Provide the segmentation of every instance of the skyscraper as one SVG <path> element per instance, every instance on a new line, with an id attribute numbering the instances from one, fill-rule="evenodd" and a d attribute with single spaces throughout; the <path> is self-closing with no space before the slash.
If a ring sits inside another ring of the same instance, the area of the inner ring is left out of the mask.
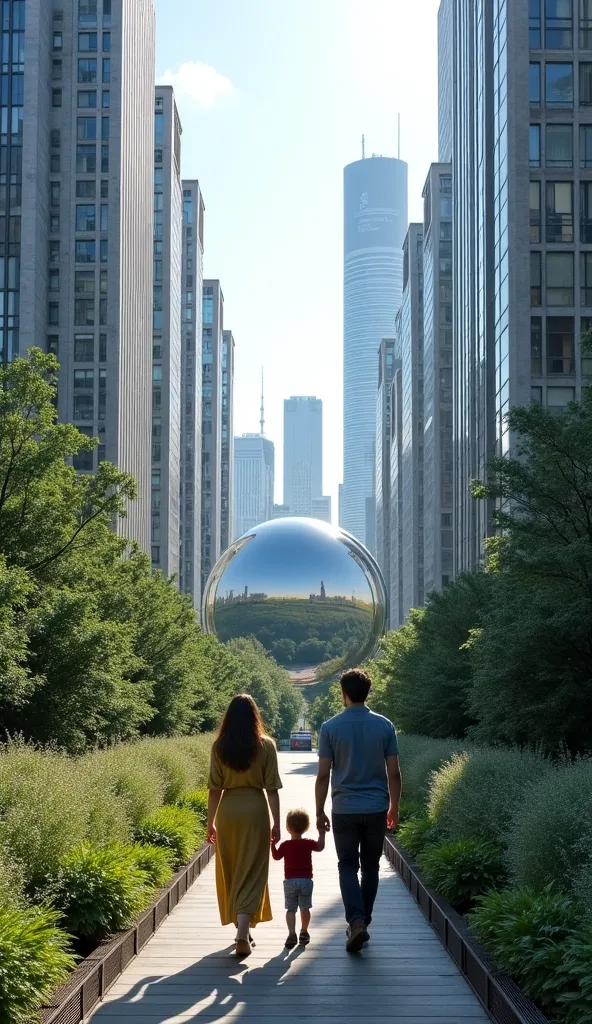
<path id="1" fill-rule="evenodd" d="M 288 506 L 292 514 L 297 515 L 312 516 L 312 499 L 322 497 L 322 401 L 314 397 L 303 397 L 299 396 L 284 400 L 284 505 Z"/>
<path id="2" fill-rule="evenodd" d="M 130 504 L 128 517 L 120 528 L 150 551 L 150 467 L 152 336 L 152 285 L 155 35 L 153 0 L 30 0 L 2 4 L 3 87 L 0 99 L 2 125 L 11 126 L 0 139 L 2 187 L 11 194 L 0 215 L 0 361 L 6 362 L 34 345 L 56 353 L 61 365 L 58 394 L 58 415 L 100 441 L 96 452 L 77 459 L 78 469 L 92 472 L 103 458 L 136 477 L 140 498 Z"/>
<path id="3" fill-rule="evenodd" d="M 332 504 L 330 496 L 320 496 L 312 499 L 311 514 L 312 517 L 328 523 L 332 523 Z"/>
<path id="4" fill-rule="evenodd" d="M 391 419 L 392 409 L 392 380 L 398 363 L 395 338 L 386 338 L 381 341 L 378 356 L 378 389 L 376 411 L 376 471 L 375 475 L 376 515 L 376 559 L 382 571 L 388 594 L 390 586 L 390 527 L 391 511 L 390 484 L 391 445 L 392 431 Z"/>
<path id="5" fill-rule="evenodd" d="M 172 88 L 167 85 L 156 88 L 155 105 L 154 229 L 153 290 L 152 445 L 152 565 L 167 576 L 179 574 L 179 510 L 181 454 L 181 289 L 182 237 L 182 190 L 180 174 L 181 152 L 181 126 Z"/>
<path id="6" fill-rule="evenodd" d="M 403 476 L 402 469 L 403 403 L 401 358 L 395 361 L 394 374 L 391 386 L 390 504 L 390 517 L 389 600 L 389 619 L 391 629 L 395 629 L 405 621 L 404 606 L 403 571 Z M 395 329 L 397 339 L 401 334 L 401 311 L 398 312 Z"/>
<path id="7" fill-rule="evenodd" d="M 227 549 L 233 537 L 232 518 L 233 514 L 234 451 L 233 418 L 234 383 L 234 352 L 235 344 L 232 331 L 223 330 L 221 390 L 221 457 L 220 478 L 221 482 L 220 527 L 220 554 Z"/>
<path id="8" fill-rule="evenodd" d="M 182 405 L 181 422 L 180 565 L 179 584 L 181 592 L 190 595 L 195 608 L 200 608 L 201 588 L 201 478 L 202 456 L 202 312 L 203 290 L 204 203 L 198 180 L 183 181 L 183 252 L 182 275 Z"/>
<path id="9" fill-rule="evenodd" d="M 274 478 L 274 466 L 275 452 L 273 442 L 260 434 L 246 434 L 234 439 L 234 540 L 254 527 L 271 519 L 273 514 Z"/>
<path id="10" fill-rule="evenodd" d="M 402 248 L 407 229 L 407 164 L 397 159 L 374 156 L 348 165 L 344 172 L 344 446 L 343 527 L 363 541 L 372 542 L 375 530 L 374 484 L 375 462 L 377 369 L 376 355 L 381 338 L 392 335 L 396 314 L 401 302 L 403 270 Z"/>
<path id="11" fill-rule="evenodd" d="M 421 606 L 424 601 L 424 580 L 423 471 L 424 467 L 423 350 L 423 225 L 411 223 L 404 247 L 404 278 L 403 299 L 398 324 L 402 379 L 401 435 L 402 541 L 403 615 L 405 619 L 410 609 Z"/>
<path id="12" fill-rule="evenodd" d="M 221 525 L 222 393 L 223 335 L 223 311 L 224 299 L 219 280 L 205 280 L 203 284 L 202 327 L 202 480 L 201 507 L 201 589 L 203 593 L 208 577 L 220 555 Z"/>

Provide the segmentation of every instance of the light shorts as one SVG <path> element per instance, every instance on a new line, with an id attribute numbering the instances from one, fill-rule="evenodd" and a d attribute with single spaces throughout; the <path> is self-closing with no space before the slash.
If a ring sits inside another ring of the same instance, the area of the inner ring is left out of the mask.
<path id="1" fill-rule="evenodd" d="M 284 880 L 285 909 L 290 912 L 294 912 L 298 909 L 303 910 L 311 909 L 312 905 L 313 881 L 311 878 L 293 878 Z"/>

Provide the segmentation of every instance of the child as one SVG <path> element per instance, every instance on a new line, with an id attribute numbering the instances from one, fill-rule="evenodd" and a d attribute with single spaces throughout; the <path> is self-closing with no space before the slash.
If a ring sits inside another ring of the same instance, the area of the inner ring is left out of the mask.
<path id="1" fill-rule="evenodd" d="M 303 839 L 303 834 L 310 828 L 310 819 L 305 810 L 299 809 L 287 812 L 286 828 L 292 838 L 278 846 L 272 841 L 272 855 L 275 860 L 284 859 L 284 884 L 286 919 L 289 933 L 285 945 L 285 949 L 293 949 L 299 942 L 303 947 L 311 941 L 308 930 L 311 914 L 313 885 L 312 874 L 312 851 L 322 851 L 325 846 L 325 832 L 319 832 L 318 840 Z M 296 909 L 300 908 L 301 930 L 298 940 L 296 934 Z"/>

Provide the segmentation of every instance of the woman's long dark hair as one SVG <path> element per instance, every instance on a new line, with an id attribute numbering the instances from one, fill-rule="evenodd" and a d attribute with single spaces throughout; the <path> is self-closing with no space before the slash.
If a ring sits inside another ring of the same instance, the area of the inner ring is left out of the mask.
<path id="1" fill-rule="evenodd" d="M 265 734 L 260 712 L 253 698 L 248 694 L 239 694 L 232 699 L 220 724 L 215 745 L 216 752 L 223 763 L 230 768 L 239 771 L 246 771 L 254 760 Z"/>

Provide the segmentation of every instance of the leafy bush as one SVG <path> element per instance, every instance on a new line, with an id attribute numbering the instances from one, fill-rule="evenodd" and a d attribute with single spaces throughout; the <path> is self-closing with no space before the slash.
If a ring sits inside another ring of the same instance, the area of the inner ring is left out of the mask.
<path id="1" fill-rule="evenodd" d="M 548 886 L 541 894 L 526 889 L 493 891 L 477 899 L 478 907 L 469 915 L 471 928 L 498 965 L 512 975 L 527 997 L 535 999 L 544 1010 L 554 1009 L 555 997 L 546 984 L 556 977 L 562 961 L 562 948 L 579 924 L 578 911 L 570 898 Z"/>
<path id="2" fill-rule="evenodd" d="M 432 776 L 428 806 L 429 816 L 440 828 L 445 838 L 454 841 L 470 839 L 486 842 L 505 847 L 512 814 L 528 787 L 550 770 L 546 761 L 533 753 L 516 749 L 476 748 L 461 754 L 456 754 Z"/>
<path id="3" fill-rule="evenodd" d="M 173 867 L 174 859 L 173 852 L 165 847 L 138 843 L 129 847 L 130 856 L 141 871 L 145 872 L 153 886 L 158 889 L 165 885 L 175 872 Z"/>
<path id="4" fill-rule="evenodd" d="M 154 765 L 158 772 L 164 785 L 164 794 L 163 798 L 165 804 L 174 804 L 184 792 L 191 788 L 193 780 L 191 766 L 186 757 L 172 745 L 165 741 L 151 740 L 146 742 L 145 755 L 147 763 Z"/>
<path id="5" fill-rule="evenodd" d="M 146 741 L 132 744 L 123 744 L 87 755 L 81 761 L 81 765 L 94 775 L 102 790 L 113 794 L 123 810 L 132 829 L 164 802 L 164 781 L 156 765 L 145 758 Z"/>
<path id="6" fill-rule="evenodd" d="M 399 813 L 399 820 L 401 823 L 409 821 L 411 819 L 423 816 L 425 812 L 424 806 L 421 802 L 408 799 L 404 797 L 400 800 Z"/>
<path id="7" fill-rule="evenodd" d="M 11 1024 L 28 1021 L 51 990 L 66 980 L 68 974 L 75 965 L 75 958 L 70 951 L 68 936 L 57 927 L 58 915 L 55 911 L 45 908 L 37 909 L 25 908 L 17 909 L 0 906 L 0 1020 Z"/>
<path id="8" fill-rule="evenodd" d="M 162 847 L 171 851 L 173 855 L 175 867 L 187 862 L 205 837 L 205 830 L 193 812 L 187 808 L 165 806 L 156 811 L 134 831 L 136 842 Z"/>
<path id="9" fill-rule="evenodd" d="M 463 840 L 452 843 L 444 843 L 427 847 L 419 856 L 419 863 L 427 881 L 442 896 L 463 913 L 471 906 L 477 896 L 501 885 L 506 880 L 506 870 L 501 851 L 493 845 L 472 840 Z"/>
<path id="10" fill-rule="evenodd" d="M 54 892 L 54 902 L 64 917 L 65 925 L 70 932 L 78 936 L 99 939 L 112 932 L 123 930 L 129 926 L 134 917 L 150 903 L 154 889 L 147 872 L 140 867 L 130 849 L 116 844 L 101 848 L 95 848 L 84 842 L 67 855 L 57 877 Z"/>
<path id="11" fill-rule="evenodd" d="M 7 852 L 0 850 L 0 907 L 7 909 L 15 909 L 24 903 L 23 893 L 24 889 L 24 880 L 22 867 L 12 860 Z"/>
<path id="12" fill-rule="evenodd" d="M 427 801 L 429 788 L 428 784 L 432 773 L 440 768 L 454 753 L 468 748 L 453 740 L 439 740 L 408 734 L 400 734 L 399 741 L 400 757 L 404 791 L 407 799 L 424 803 Z"/>
<path id="13" fill-rule="evenodd" d="M 421 817 L 411 818 L 400 825 L 396 834 L 397 839 L 409 853 L 411 856 L 416 857 L 427 847 L 430 842 L 437 841 L 437 834 L 430 819 L 425 816 Z"/>
<path id="14" fill-rule="evenodd" d="M 570 764 L 563 764 L 546 774 L 534 788 L 529 790 L 526 798 L 516 804 L 509 836 L 508 855 L 512 874 L 517 884 L 539 891 L 552 882 L 573 893 L 574 899 L 580 899 L 587 910 L 592 913 L 592 880 L 590 876 L 590 866 L 592 858 L 592 759 L 583 759 Z"/>
<path id="15" fill-rule="evenodd" d="M 204 789 L 194 790 L 187 792 L 178 800 L 178 806 L 190 809 L 195 813 L 202 825 L 207 825 L 208 811 L 208 789 Z"/>
<path id="16" fill-rule="evenodd" d="M 555 973 L 549 977 L 543 987 L 543 991 L 549 990 L 552 997 L 555 993 L 557 1005 L 565 1014 L 565 1024 L 592 1024 L 592 933 L 588 928 L 586 931 L 580 930 L 569 937 L 563 947 L 562 956 Z"/>

